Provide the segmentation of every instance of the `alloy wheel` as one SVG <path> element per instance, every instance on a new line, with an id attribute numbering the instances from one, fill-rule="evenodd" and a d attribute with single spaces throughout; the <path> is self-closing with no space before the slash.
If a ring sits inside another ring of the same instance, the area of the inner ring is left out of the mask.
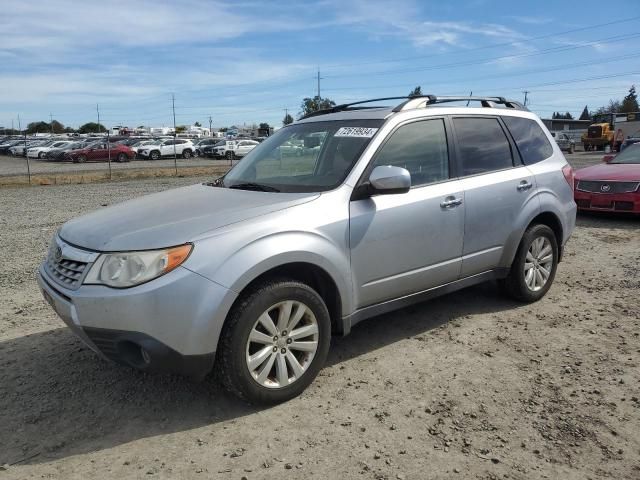
<path id="1" fill-rule="evenodd" d="M 551 243 L 547 237 L 543 236 L 539 236 L 532 241 L 525 257 L 524 270 L 524 277 L 525 283 L 530 290 L 535 292 L 540 290 L 545 286 L 549 279 L 553 270 L 553 249 Z"/>
<path id="2" fill-rule="evenodd" d="M 286 387 L 300 378 L 310 366 L 317 351 L 319 340 L 319 329 L 317 320 L 311 309 L 302 302 L 289 300 L 275 304 L 262 313 L 252 327 L 246 346 L 246 364 L 253 379 L 263 387 L 276 389 Z"/>

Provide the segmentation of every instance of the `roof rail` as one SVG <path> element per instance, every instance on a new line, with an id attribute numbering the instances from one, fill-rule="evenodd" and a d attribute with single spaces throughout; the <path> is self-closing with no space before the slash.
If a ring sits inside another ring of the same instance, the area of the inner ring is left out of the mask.
<path id="1" fill-rule="evenodd" d="M 300 118 L 300 120 L 316 116 L 340 112 L 340 111 L 351 110 L 365 109 L 374 108 L 381 108 L 379 107 L 364 107 L 350 108 L 357 105 L 361 105 L 367 103 L 390 100 L 398 100 L 402 99 L 413 98 L 414 97 L 402 96 L 398 96 L 396 97 L 389 97 L 377 98 L 344 104 L 337 105 L 333 107 L 327 109 L 323 109 L 309 113 L 304 116 Z"/>
<path id="2" fill-rule="evenodd" d="M 414 108 L 425 107 L 429 105 L 462 101 L 471 102 L 480 102 L 483 107 L 490 108 L 494 108 L 498 105 L 503 105 L 507 108 L 518 110 L 528 111 L 528 109 L 517 101 L 508 100 L 503 97 L 460 96 L 447 96 L 425 95 L 423 96 L 415 96 L 395 107 L 393 111 L 397 112 Z"/>
<path id="3" fill-rule="evenodd" d="M 520 103 L 516 101 L 508 100 L 503 97 L 456 96 L 438 96 L 429 94 L 427 95 L 419 95 L 388 97 L 377 98 L 344 104 L 337 105 L 327 109 L 323 109 L 309 113 L 299 119 L 301 120 L 312 117 L 349 110 L 353 110 L 379 108 L 374 106 L 358 106 L 368 103 L 390 100 L 405 100 L 393 109 L 394 112 L 416 108 L 424 107 L 431 105 L 461 101 L 472 102 L 480 102 L 483 107 L 490 108 L 494 108 L 498 105 L 503 105 L 507 108 L 528 111 L 528 109 Z"/>

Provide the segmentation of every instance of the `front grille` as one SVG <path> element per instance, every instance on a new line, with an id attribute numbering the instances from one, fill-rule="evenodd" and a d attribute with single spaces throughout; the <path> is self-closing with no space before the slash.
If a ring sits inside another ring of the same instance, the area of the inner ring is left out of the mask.
<path id="1" fill-rule="evenodd" d="M 590 208 L 591 203 L 590 200 L 578 199 L 577 198 L 576 203 L 579 208 Z"/>
<path id="2" fill-rule="evenodd" d="M 58 283 L 66 288 L 73 290 L 77 289 L 81 284 L 87 272 L 87 263 L 63 258 L 56 260 L 54 251 L 49 253 L 45 266 L 47 273 Z"/>
<path id="3" fill-rule="evenodd" d="M 594 193 L 614 194 L 615 193 L 631 193 L 639 189 L 640 182 L 619 182 L 597 181 L 586 181 L 582 180 L 578 182 L 577 190 Z"/>

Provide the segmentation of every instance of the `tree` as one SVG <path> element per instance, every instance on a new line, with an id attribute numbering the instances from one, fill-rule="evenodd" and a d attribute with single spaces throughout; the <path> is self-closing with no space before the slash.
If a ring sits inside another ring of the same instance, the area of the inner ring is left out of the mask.
<path id="1" fill-rule="evenodd" d="M 200 127 L 202 126 L 200 122 L 196 121 L 194 124 L 195 127 Z"/>
<path id="2" fill-rule="evenodd" d="M 591 120 L 591 115 L 588 109 L 588 107 L 586 104 L 579 118 L 579 120 Z"/>
<path id="3" fill-rule="evenodd" d="M 259 124 L 259 126 L 260 129 L 269 129 L 270 127 L 271 126 L 267 123 L 263 123 L 265 122 Z"/>
<path id="4" fill-rule="evenodd" d="M 294 120 L 292 116 L 287 112 L 282 122 L 284 126 L 291 124 Z"/>
<path id="5" fill-rule="evenodd" d="M 83 125 L 78 129 L 78 133 L 86 134 L 89 133 L 107 132 L 107 129 L 101 124 L 99 124 L 95 122 L 90 122 Z"/>
<path id="6" fill-rule="evenodd" d="M 640 111 L 640 108 L 638 104 L 637 96 L 636 92 L 635 85 L 632 85 L 629 90 L 629 92 L 624 98 L 620 107 L 619 112 L 624 113 L 629 113 L 636 112 Z"/>
<path id="7" fill-rule="evenodd" d="M 227 127 L 223 127 L 219 129 L 220 132 L 225 133 L 229 130 L 228 129 Z"/>
<path id="8" fill-rule="evenodd" d="M 65 128 L 63 124 L 56 120 L 53 120 L 50 125 L 50 128 L 53 132 L 57 134 L 64 133 Z"/>
<path id="9" fill-rule="evenodd" d="M 614 113 L 618 113 L 622 106 L 621 102 L 616 100 L 610 99 L 608 106 L 603 106 L 597 109 L 592 115 L 600 115 Z"/>
<path id="10" fill-rule="evenodd" d="M 420 96 L 422 95 L 421 86 L 416 86 L 408 95 L 409 97 Z"/>
<path id="11" fill-rule="evenodd" d="M 45 133 L 50 132 L 50 125 L 43 121 L 39 121 L 41 122 L 33 122 L 28 124 L 27 126 L 26 133 L 28 134 L 41 133 Z"/>
<path id="12" fill-rule="evenodd" d="M 329 109 L 335 106 L 335 102 L 327 98 L 322 98 L 317 96 L 310 98 L 304 98 L 301 104 L 301 110 L 300 115 L 301 117 L 314 112 L 321 110 Z"/>

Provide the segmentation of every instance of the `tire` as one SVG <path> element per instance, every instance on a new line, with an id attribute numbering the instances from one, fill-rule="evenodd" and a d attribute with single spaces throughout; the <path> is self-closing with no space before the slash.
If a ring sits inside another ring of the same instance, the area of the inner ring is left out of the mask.
<path id="1" fill-rule="evenodd" d="M 525 232 L 507 277 L 501 282 L 507 294 L 518 301 L 529 303 L 537 301 L 545 295 L 553 283 L 557 269 L 559 248 L 553 229 L 543 224 L 531 225 Z M 538 242 L 539 249 L 537 254 L 534 242 Z M 551 265 L 543 260 L 550 256 Z M 551 253 L 545 253 L 550 246 Z M 525 263 L 529 265 L 534 264 L 530 267 L 526 268 Z M 533 257 L 534 262 L 529 262 L 530 258 Z M 527 275 L 530 270 L 531 276 Z"/>
<path id="2" fill-rule="evenodd" d="M 572 144 L 569 148 L 568 152 L 569 154 L 573 154 L 575 152 L 575 148 Z"/>
<path id="3" fill-rule="evenodd" d="M 43 159 L 44 155 L 44 152 L 39 152 L 38 155 L 38 159 Z"/>
<path id="4" fill-rule="evenodd" d="M 227 151 L 225 156 L 226 156 L 227 159 L 231 161 L 235 158 L 234 152 L 232 151 Z"/>
<path id="5" fill-rule="evenodd" d="M 191 150 L 187 149 L 186 149 L 182 152 L 182 156 L 184 159 L 188 159 L 191 158 L 192 154 Z"/>
<path id="6" fill-rule="evenodd" d="M 84 155 L 79 155 L 74 159 L 74 163 L 85 163 L 87 159 L 88 158 Z"/>
<path id="7" fill-rule="evenodd" d="M 124 163 L 129 161 L 127 154 L 121 153 L 117 155 L 117 161 L 120 163 Z"/>
<path id="8" fill-rule="evenodd" d="M 287 279 L 279 279 L 264 283 L 243 295 L 232 309 L 223 327 L 219 343 L 216 363 L 220 380 L 226 389 L 248 403 L 267 405 L 280 403 L 298 396 L 313 381 L 325 362 L 329 348 L 331 335 L 331 324 L 327 307 L 318 293 L 305 284 Z M 301 305 L 306 309 L 299 320 L 293 324 L 291 332 L 299 332 L 297 337 L 292 336 L 278 325 L 279 316 L 287 304 L 293 304 L 282 318 L 295 319 Z M 315 345 L 315 352 L 300 350 L 292 345 L 304 339 L 308 340 L 303 345 Z M 302 373 L 296 373 L 290 359 L 293 355 L 295 360 Z M 270 328 L 265 327 L 266 323 L 262 323 L 265 315 L 271 320 Z M 301 337 L 300 328 L 313 333 Z M 256 341 L 250 340 L 250 335 L 263 335 Z M 256 363 L 250 367 L 251 357 Z M 314 334 L 313 324 L 317 327 Z"/>
<path id="9" fill-rule="evenodd" d="M 151 151 L 149 155 L 150 160 L 156 160 L 160 159 L 160 153 L 157 151 Z"/>

